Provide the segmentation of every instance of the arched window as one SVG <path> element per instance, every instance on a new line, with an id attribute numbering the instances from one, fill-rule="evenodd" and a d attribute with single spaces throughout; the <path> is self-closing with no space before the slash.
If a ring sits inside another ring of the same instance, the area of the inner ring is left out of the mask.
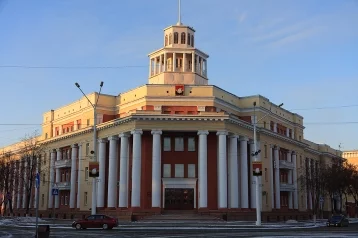
<path id="1" fill-rule="evenodd" d="M 169 45 L 172 44 L 172 34 L 170 32 L 169 37 Z"/>
<path id="2" fill-rule="evenodd" d="M 168 37 L 169 36 L 165 35 L 165 46 L 169 45 L 168 44 Z"/>
<path id="3" fill-rule="evenodd" d="M 191 46 L 194 47 L 194 35 L 192 35 L 191 38 Z"/>
<path id="4" fill-rule="evenodd" d="M 186 36 L 184 32 L 182 33 L 181 34 L 181 44 L 185 44 Z"/>
<path id="5" fill-rule="evenodd" d="M 178 32 L 175 32 L 174 35 L 174 44 L 178 44 Z"/>
<path id="6" fill-rule="evenodd" d="M 188 33 L 188 37 L 187 42 L 188 45 L 191 45 L 191 35 L 192 34 Z"/>

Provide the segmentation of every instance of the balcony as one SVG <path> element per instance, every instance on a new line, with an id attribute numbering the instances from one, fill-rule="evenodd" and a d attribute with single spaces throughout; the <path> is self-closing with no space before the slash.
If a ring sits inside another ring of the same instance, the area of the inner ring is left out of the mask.
<path id="1" fill-rule="evenodd" d="M 69 159 L 65 159 L 67 160 L 56 160 L 55 163 L 55 168 L 67 168 L 71 167 L 71 160 Z"/>
<path id="2" fill-rule="evenodd" d="M 70 190 L 71 186 L 69 185 L 71 185 L 70 182 L 60 182 L 56 184 L 59 190 Z"/>
<path id="3" fill-rule="evenodd" d="M 294 165 L 293 163 L 286 160 L 279 160 L 279 168 L 282 169 L 280 168 L 285 169 L 294 169 Z"/>
<path id="4" fill-rule="evenodd" d="M 284 183 L 280 183 L 280 191 L 294 191 L 295 189 L 294 184 Z"/>

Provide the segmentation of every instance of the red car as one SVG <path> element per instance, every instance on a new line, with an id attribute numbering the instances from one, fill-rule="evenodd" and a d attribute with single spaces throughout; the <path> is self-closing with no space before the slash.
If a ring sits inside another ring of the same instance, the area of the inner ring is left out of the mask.
<path id="1" fill-rule="evenodd" d="M 102 215 L 98 214 L 100 215 L 91 215 L 84 219 L 75 221 L 72 223 L 72 227 L 78 229 L 94 228 L 111 229 L 118 226 L 118 219 L 110 217 L 106 215 Z"/>

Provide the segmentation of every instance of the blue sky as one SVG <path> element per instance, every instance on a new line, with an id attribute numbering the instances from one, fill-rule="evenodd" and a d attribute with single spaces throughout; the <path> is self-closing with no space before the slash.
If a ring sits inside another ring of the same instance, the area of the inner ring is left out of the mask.
<path id="1" fill-rule="evenodd" d="M 295 1 L 277 0 L 273 1 L 245 0 L 182 0 L 182 22 L 196 28 L 196 46 L 210 55 L 208 62 L 208 71 L 210 83 L 241 96 L 260 94 L 278 104 L 283 102 L 285 108 L 304 116 L 306 138 L 315 142 L 328 144 L 335 148 L 341 143 L 344 150 L 358 148 L 357 136 L 358 130 L 358 0 L 300 0 Z M 141 66 L 133 68 L 109 69 L 36 69 L 0 67 L 1 91 L 1 112 L 0 124 L 41 124 L 43 112 L 62 106 L 80 98 L 81 94 L 74 85 L 77 80 L 86 93 L 97 90 L 100 80 L 104 81 L 103 93 L 116 94 L 146 83 L 148 74 L 148 53 L 163 46 L 163 28 L 177 22 L 177 0 L 39 0 L 0 0 L 0 66 L 14 65 L 35 66 Z M 0 147 L 14 142 L 41 126 L 29 125 L 0 125 Z M 313 109 L 311 108 L 334 107 L 329 109 Z M 347 105 L 351 107 L 336 108 Z M 343 122 L 357 122 L 349 124 Z"/>

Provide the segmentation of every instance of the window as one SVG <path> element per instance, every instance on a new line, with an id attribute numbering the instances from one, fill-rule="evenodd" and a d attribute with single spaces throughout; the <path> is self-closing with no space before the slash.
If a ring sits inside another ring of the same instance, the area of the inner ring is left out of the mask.
<path id="1" fill-rule="evenodd" d="M 188 151 L 195 151 L 196 147 L 195 149 L 195 137 L 189 137 L 188 140 Z"/>
<path id="2" fill-rule="evenodd" d="M 175 177 L 178 178 L 183 178 L 184 176 L 184 164 L 175 164 Z"/>
<path id="3" fill-rule="evenodd" d="M 266 121 L 263 122 L 263 126 L 266 130 Z"/>
<path id="4" fill-rule="evenodd" d="M 184 151 L 184 138 L 182 137 L 176 137 L 175 140 L 175 151 Z"/>
<path id="5" fill-rule="evenodd" d="M 191 46 L 194 47 L 194 35 L 192 35 L 191 38 Z"/>
<path id="6" fill-rule="evenodd" d="M 174 35 L 174 44 L 178 44 L 178 39 L 179 37 L 178 32 L 175 32 Z"/>
<path id="7" fill-rule="evenodd" d="M 196 176 L 195 168 L 195 164 L 188 164 L 188 178 L 195 178 Z"/>
<path id="8" fill-rule="evenodd" d="M 88 175 L 89 177 L 88 171 L 89 173 L 89 168 L 87 167 L 85 167 L 85 181 L 88 181 Z"/>
<path id="9" fill-rule="evenodd" d="M 84 206 L 87 206 L 88 202 L 88 196 L 87 198 L 88 194 L 87 192 L 84 192 Z"/>
<path id="10" fill-rule="evenodd" d="M 41 205 L 43 208 L 44 204 L 45 196 L 43 193 L 41 196 Z"/>
<path id="11" fill-rule="evenodd" d="M 68 205 L 68 196 L 66 194 L 65 199 L 65 205 Z"/>
<path id="12" fill-rule="evenodd" d="M 164 144 L 163 148 L 164 146 L 164 151 L 171 151 L 171 138 L 169 137 L 164 137 Z"/>
<path id="13" fill-rule="evenodd" d="M 171 176 L 171 164 L 164 164 L 163 167 L 163 177 L 168 178 L 172 177 Z"/>
<path id="14" fill-rule="evenodd" d="M 168 44 L 168 37 L 169 36 L 165 35 L 165 46 L 169 45 Z"/>
<path id="15" fill-rule="evenodd" d="M 264 155 L 266 159 L 267 157 L 267 145 L 264 145 Z"/>
<path id="16" fill-rule="evenodd" d="M 61 201 L 61 205 L 64 205 L 64 196 L 62 194 L 60 201 Z"/>
<path id="17" fill-rule="evenodd" d="M 267 168 L 265 168 L 265 175 L 264 173 L 265 178 L 265 182 L 268 182 L 268 177 Z"/>
<path id="18" fill-rule="evenodd" d="M 189 32 L 188 35 L 187 44 L 190 45 L 191 43 L 191 34 Z"/>
<path id="19" fill-rule="evenodd" d="M 185 42 L 186 36 L 184 32 L 182 33 L 181 34 L 181 44 L 185 44 Z"/>
<path id="20" fill-rule="evenodd" d="M 70 180 L 70 176 L 69 172 L 66 172 L 66 182 L 69 182 Z"/>
<path id="21" fill-rule="evenodd" d="M 48 137 L 48 133 L 45 133 L 45 139 L 49 138 Z"/>
<path id="22" fill-rule="evenodd" d="M 172 34 L 170 32 L 169 37 L 169 44 L 172 44 Z"/>
<path id="23" fill-rule="evenodd" d="M 45 186 L 46 176 L 47 175 L 43 174 L 43 180 L 42 185 Z"/>
<path id="24" fill-rule="evenodd" d="M 91 125 L 90 124 L 90 119 L 87 119 L 87 126 Z"/>
<path id="25" fill-rule="evenodd" d="M 86 155 L 87 156 L 88 156 L 90 151 L 88 150 L 90 150 L 89 147 L 89 143 L 86 143 L 86 153 L 85 151 Z"/>
<path id="26" fill-rule="evenodd" d="M 61 182 L 64 182 L 65 180 L 65 173 L 63 171 L 61 177 Z"/>

